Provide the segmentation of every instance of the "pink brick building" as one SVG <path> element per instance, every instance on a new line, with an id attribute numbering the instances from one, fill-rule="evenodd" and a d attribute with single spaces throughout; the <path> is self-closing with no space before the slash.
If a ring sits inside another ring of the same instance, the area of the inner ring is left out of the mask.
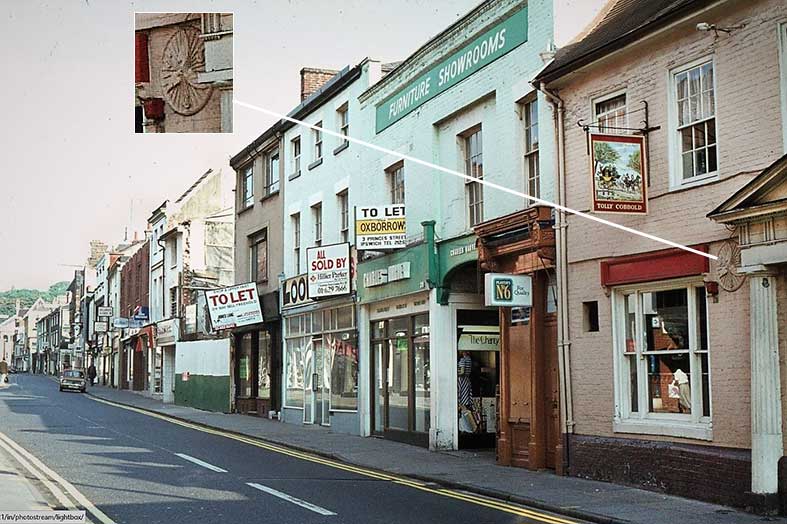
<path id="1" fill-rule="evenodd" d="M 762 241 L 773 245 L 771 259 L 747 265 L 740 221 L 708 218 L 741 202 L 721 204 L 771 166 L 767 201 L 778 201 L 787 190 L 786 168 L 774 164 L 786 153 L 785 103 L 787 5 L 781 0 L 737 1 L 611 1 L 583 38 L 560 50 L 535 81 L 559 98 L 563 106 L 565 204 L 572 209 L 593 212 L 594 192 L 590 134 L 643 136 L 647 214 L 606 213 L 602 218 L 718 256 L 715 261 L 574 216 L 567 217 L 567 280 L 569 333 L 563 340 L 571 359 L 564 387 L 570 394 L 565 408 L 564 429 L 570 474 L 616 481 L 707 500 L 769 510 L 778 504 L 778 462 L 783 454 L 783 411 L 785 332 L 787 243 L 777 243 L 786 228 L 778 209 Z M 758 336 L 780 332 L 780 336 L 761 341 Z M 758 296 L 762 287 L 771 288 L 772 296 Z"/>

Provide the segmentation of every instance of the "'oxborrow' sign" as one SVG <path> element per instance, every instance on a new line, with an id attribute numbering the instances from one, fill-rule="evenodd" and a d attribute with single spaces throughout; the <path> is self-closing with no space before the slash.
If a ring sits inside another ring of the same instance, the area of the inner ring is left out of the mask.
<path id="1" fill-rule="evenodd" d="M 307 261 L 308 295 L 311 299 L 333 296 L 350 294 L 351 290 L 351 270 L 349 242 L 318 247 L 307 249 Z"/>
<path id="2" fill-rule="evenodd" d="M 362 250 L 393 249 L 406 247 L 406 229 L 405 206 L 401 204 L 382 206 L 364 206 L 356 208 L 356 241 L 357 249 Z"/>
<path id="3" fill-rule="evenodd" d="M 205 291 L 206 300 L 213 329 L 218 330 L 225 329 L 263 322 L 263 318 L 257 291 L 256 283 L 247 283 L 225 288 Z"/>

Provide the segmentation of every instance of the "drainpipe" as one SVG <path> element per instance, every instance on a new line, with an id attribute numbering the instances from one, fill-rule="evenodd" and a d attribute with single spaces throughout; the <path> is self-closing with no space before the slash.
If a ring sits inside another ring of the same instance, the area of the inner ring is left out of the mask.
<path id="1" fill-rule="evenodd" d="M 556 210 L 557 218 L 555 228 L 558 259 L 557 264 L 558 304 L 558 332 L 559 370 L 561 393 L 561 422 L 565 433 L 569 434 L 574 432 L 572 387 L 571 378 L 570 351 L 569 308 L 567 281 L 567 228 L 566 211 Z M 564 102 L 559 96 L 547 90 L 543 81 L 537 88 L 549 99 L 552 105 L 555 124 L 557 175 L 557 205 L 566 206 L 565 150 L 564 139 Z"/>

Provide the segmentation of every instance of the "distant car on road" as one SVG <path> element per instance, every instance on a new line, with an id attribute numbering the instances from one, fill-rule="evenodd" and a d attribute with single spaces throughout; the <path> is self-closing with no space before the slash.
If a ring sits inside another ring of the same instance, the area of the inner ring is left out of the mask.
<path id="1" fill-rule="evenodd" d="M 84 371 L 71 369 L 69 370 L 65 370 L 61 375 L 59 381 L 59 389 L 61 392 L 67 389 L 77 390 L 83 393 L 86 391 L 86 379 Z"/>

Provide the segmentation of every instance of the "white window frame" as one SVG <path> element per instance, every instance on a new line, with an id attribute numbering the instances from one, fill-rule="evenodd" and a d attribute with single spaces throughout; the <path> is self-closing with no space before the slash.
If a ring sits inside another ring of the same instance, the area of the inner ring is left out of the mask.
<path id="1" fill-rule="evenodd" d="M 280 177 L 281 165 L 281 155 L 278 147 L 274 147 L 265 152 L 264 157 L 264 172 L 265 176 L 264 187 L 264 193 L 263 197 L 269 196 L 279 192 L 281 181 Z M 277 160 L 278 166 L 275 174 L 271 168 L 271 162 L 275 156 Z"/>
<path id="2" fill-rule="evenodd" d="M 291 145 L 293 171 L 290 176 L 295 177 L 299 176 L 301 172 L 301 164 L 302 148 L 301 135 L 293 138 L 290 143 Z"/>
<path id="3" fill-rule="evenodd" d="M 391 204 L 405 204 L 406 186 L 405 174 L 403 161 L 399 161 L 388 167 L 385 171 L 389 191 L 390 201 Z M 397 183 L 397 174 L 401 173 L 401 195 L 398 190 L 400 186 Z M 401 199 L 396 197 L 401 196 Z"/>
<path id="4" fill-rule="evenodd" d="M 524 193 L 537 198 L 541 197 L 540 139 L 541 123 L 539 118 L 540 104 L 537 96 L 533 96 L 520 103 L 520 111 L 522 126 L 523 168 L 524 178 Z M 528 149 L 528 132 L 534 127 L 536 127 L 537 144 L 534 149 Z M 530 106 L 535 103 L 536 107 L 536 120 L 534 125 L 530 120 L 529 113 Z M 530 158 L 535 156 L 536 170 L 535 178 L 533 177 L 530 168 Z M 525 198 L 525 206 L 530 207 L 538 204 L 537 202 Z M 531 180 L 535 180 L 536 190 L 535 194 L 530 193 Z"/>
<path id="5" fill-rule="evenodd" d="M 720 158 L 720 139 L 718 131 L 718 110 L 719 106 L 718 87 L 718 70 L 715 55 L 707 55 L 670 69 L 667 76 L 668 94 L 668 122 L 669 130 L 668 134 L 669 162 L 670 190 L 677 190 L 704 184 L 718 179 Z M 682 176 L 682 160 L 680 147 L 676 90 L 677 86 L 675 79 L 678 74 L 709 62 L 713 65 L 713 84 L 715 109 L 713 118 L 715 122 L 716 132 L 716 151 L 717 163 L 715 171 L 686 180 Z"/>
<path id="6" fill-rule="evenodd" d="M 292 227 L 293 241 L 294 275 L 300 275 L 301 246 L 300 248 L 301 240 L 301 213 L 295 213 L 291 215 L 290 214 Z"/>
<path id="7" fill-rule="evenodd" d="M 313 150 L 314 157 L 313 161 L 316 162 L 322 159 L 324 155 L 323 144 L 323 134 L 322 132 L 323 122 L 319 121 L 314 126 L 321 129 L 312 129 L 314 149 Z"/>
<path id="8" fill-rule="evenodd" d="M 782 121 L 783 141 L 783 152 L 787 154 L 787 21 L 777 24 L 778 33 L 777 37 L 778 41 L 780 72 L 780 104 Z"/>
<path id="9" fill-rule="evenodd" d="M 629 127 L 629 96 L 626 88 L 622 88 L 591 99 L 590 104 L 590 112 L 594 125 L 598 123 L 598 116 L 596 112 L 596 108 L 598 104 L 603 103 L 623 95 L 627 98 L 624 107 L 624 123 L 622 127 Z M 604 131 L 598 127 L 593 129 L 599 132 L 605 132 L 611 134 L 624 134 L 630 131 L 615 129 Z"/>
<path id="10" fill-rule="evenodd" d="M 345 137 L 349 135 L 349 104 L 346 102 L 337 109 L 338 117 L 338 126 L 340 130 L 340 134 Z M 342 145 L 349 144 L 348 140 L 343 138 L 340 143 L 340 147 Z"/>
<path id="11" fill-rule="evenodd" d="M 484 203 L 484 185 L 475 180 L 484 180 L 483 165 L 483 128 L 482 124 L 478 124 L 459 135 L 461 142 L 462 161 L 463 161 L 462 171 L 467 175 L 473 178 L 474 180 L 465 179 L 465 198 L 466 220 L 468 229 L 472 229 L 476 225 L 481 223 L 485 220 Z M 474 156 L 471 150 L 471 138 L 479 133 L 479 151 L 477 155 L 481 157 L 482 172 L 480 177 L 470 171 L 469 166 L 471 160 Z M 473 223 L 473 206 L 478 208 L 480 217 L 477 222 Z M 474 188 L 478 190 L 479 197 L 474 204 L 472 200 L 473 192 Z"/>
<path id="12" fill-rule="evenodd" d="M 340 234 L 340 238 L 341 242 L 349 242 L 349 231 L 350 227 L 349 208 L 349 190 L 345 189 L 345 190 L 337 194 L 339 214 Z"/>
<path id="13" fill-rule="evenodd" d="M 313 238 L 314 246 L 318 247 L 322 245 L 323 235 L 323 207 L 321 201 L 311 206 L 314 238 Z"/>
<path id="14" fill-rule="evenodd" d="M 639 356 L 635 359 L 640 369 L 638 373 L 638 413 L 630 413 L 630 378 L 625 367 L 623 347 L 625 343 L 625 295 L 632 292 L 645 293 L 676 289 L 683 287 L 688 289 L 689 340 L 696 341 L 698 337 L 696 321 L 697 315 L 697 303 L 692 289 L 705 286 L 702 280 L 695 277 L 652 283 L 644 283 L 613 288 L 611 295 L 614 392 L 613 432 L 680 437 L 701 440 L 713 440 L 712 426 L 713 412 L 712 398 L 713 398 L 711 359 L 712 347 L 710 325 L 710 310 L 706 294 L 706 324 L 708 364 L 709 409 L 710 417 L 704 417 L 701 409 L 692 409 L 692 414 L 650 413 L 646 412 L 647 400 L 646 381 L 647 373 L 641 370 L 648 364 L 641 352 L 643 347 L 641 318 L 643 314 L 641 300 L 636 300 L 636 332 L 635 345 Z M 702 395 L 701 373 L 697 373 L 696 368 L 691 370 L 692 406 L 697 406 L 696 399 Z M 696 342 L 689 342 L 689 356 L 698 360 Z"/>
<path id="15" fill-rule="evenodd" d="M 254 204 L 254 160 L 244 167 L 241 173 L 241 203 L 240 210 L 243 210 L 253 206 Z M 247 196 L 247 188 L 250 186 L 251 192 L 251 196 Z"/>

